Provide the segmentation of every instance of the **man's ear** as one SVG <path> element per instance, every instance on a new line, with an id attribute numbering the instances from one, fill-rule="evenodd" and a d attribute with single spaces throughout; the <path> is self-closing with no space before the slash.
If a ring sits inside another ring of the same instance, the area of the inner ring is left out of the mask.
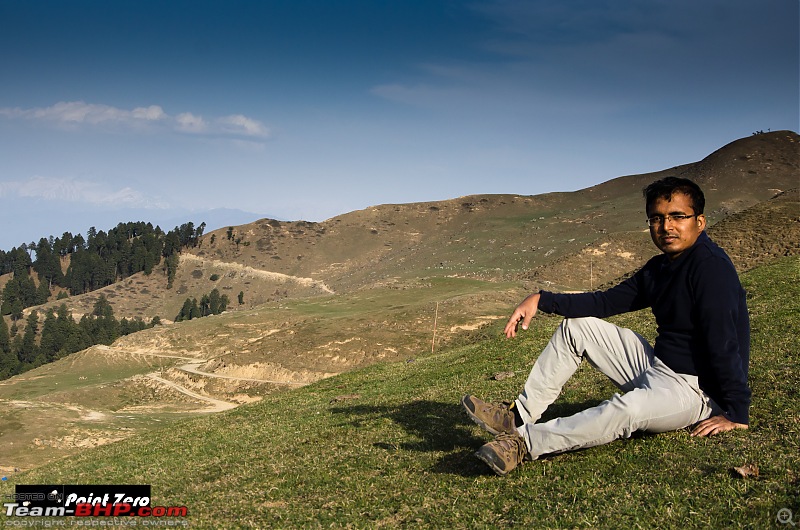
<path id="1" fill-rule="evenodd" d="M 706 219 L 704 215 L 705 214 L 701 214 L 696 217 L 696 219 L 699 230 L 703 231 L 706 227 Z"/>

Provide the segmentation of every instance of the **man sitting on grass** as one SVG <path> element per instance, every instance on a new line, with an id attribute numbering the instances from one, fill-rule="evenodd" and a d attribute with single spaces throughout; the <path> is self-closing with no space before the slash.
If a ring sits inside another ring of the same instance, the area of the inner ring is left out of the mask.
<path id="1" fill-rule="evenodd" d="M 520 395 L 513 403 L 491 404 L 467 394 L 461 401 L 471 419 L 497 438 L 481 447 L 476 455 L 500 475 L 505 475 L 526 459 L 599 445 L 642 431 L 654 433 L 676 430 L 692 426 L 691 436 L 707 436 L 735 429 L 748 429 L 751 392 L 748 385 L 749 345 L 749 319 L 744 292 L 730 258 L 705 234 L 704 194 L 694 181 L 669 176 L 644 188 L 646 211 L 651 238 L 662 254 L 653 258 L 633 276 L 607 291 L 576 294 L 559 294 L 543 291 L 529 295 L 514 311 L 505 327 L 505 337 L 515 338 L 520 323 L 525 331 L 538 310 L 566 317 L 536 361 Z M 612 380 L 623 392 L 602 403 L 574 415 L 536 424 L 584 358 Z M 658 333 L 655 348 L 635 332 L 598 319 L 648 307 L 654 312 Z"/>

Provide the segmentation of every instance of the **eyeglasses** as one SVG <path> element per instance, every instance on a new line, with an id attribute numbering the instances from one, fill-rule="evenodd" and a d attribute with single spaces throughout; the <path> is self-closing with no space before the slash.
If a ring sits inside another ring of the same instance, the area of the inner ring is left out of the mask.
<path id="1" fill-rule="evenodd" d="M 655 215 L 648 218 L 646 222 L 650 227 L 657 226 L 664 224 L 666 221 L 670 221 L 678 223 L 685 220 L 689 219 L 693 217 L 697 217 L 698 214 L 687 215 L 685 214 L 675 214 L 673 215 Z"/>

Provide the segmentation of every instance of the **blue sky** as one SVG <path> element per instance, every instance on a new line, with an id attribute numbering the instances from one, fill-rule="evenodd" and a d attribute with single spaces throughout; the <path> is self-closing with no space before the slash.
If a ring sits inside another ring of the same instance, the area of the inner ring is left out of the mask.
<path id="1" fill-rule="evenodd" d="M 183 1 L 167 0 L 0 0 L 0 250 L 66 230 L 84 233 L 91 226 L 106 230 L 120 221 L 149 220 L 163 224 L 214 208 L 237 209 L 282 219 L 318 221 L 372 205 L 448 199 L 478 193 L 535 194 L 579 189 L 622 175 L 659 170 L 699 160 L 726 143 L 759 130 L 798 129 L 798 2 L 794 0 L 581 0 L 560 2 L 532 0 Z"/>

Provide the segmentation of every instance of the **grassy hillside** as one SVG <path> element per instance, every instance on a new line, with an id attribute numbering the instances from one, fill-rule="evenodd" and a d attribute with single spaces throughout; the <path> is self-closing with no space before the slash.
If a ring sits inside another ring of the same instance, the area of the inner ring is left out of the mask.
<path id="1" fill-rule="evenodd" d="M 152 427 L 242 403 L 370 364 L 414 359 L 431 350 L 435 326 L 436 348 L 466 342 L 488 332 L 491 323 L 503 318 L 524 292 L 546 286 L 559 290 L 592 289 L 634 269 L 655 252 L 641 217 L 641 187 L 656 177 L 675 172 L 700 180 L 709 192 L 708 214 L 714 223 L 708 232 L 730 253 L 740 271 L 799 250 L 798 189 L 781 193 L 781 188 L 797 183 L 796 133 L 780 132 L 738 140 L 699 162 L 653 174 L 623 177 L 576 192 L 537 196 L 485 195 L 432 203 L 381 206 L 347 214 L 322 223 L 262 221 L 205 236 L 197 249 L 182 256 L 174 288 L 167 291 L 164 271 L 137 275 L 96 292 L 64 300 L 76 318 L 90 310 L 101 293 L 111 302 L 117 317 L 174 318 L 186 297 L 199 297 L 215 288 L 231 299 L 228 314 L 151 329 L 120 339 L 110 348 L 94 348 L 0 383 L 0 442 L 5 448 L 0 469 L 27 468 L 104 443 L 147 433 Z M 237 293 L 244 292 L 243 305 L 237 302 Z"/>
<path id="2" fill-rule="evenodd" d="M 467 391 L 495 400 L 513 397 L 559 320 L 542 315 L 525 335 L 513 341 L 498 338 L 501 324 L 494 324 L 492 337 L 408 362 L 378 364 L 273 396 L 228 412 L 174 424 L 143 437 L 111 444 L 27 473 L 13 475 L 0 485 L 0 494 L 11 493 L 14 483 L 151 483 L 155 505 L 188 505 L 192 527 L 314 528 L 333 527 L 378 528 L 485 528 L 515 525 L 536 528 L 676 528 L 773 527 L 779 508 L 800 509 L 800 448 L 798 442 L 800 363 L 797 356 L 800 297 L 798 259 L 791 256 L 743 274 L 752 316 L 751 384 L 754 392 L 751 429 L 700 439 L 690 437 L 686 431 L 634 438 L 597 448 L 527 463 L 506 478 L 496 477 L 471 455 L 488 438 L 462 414 L 457 401 Z M 608 397 L 614 388 L 593 370 L 583 366 L 548 415 L 569 414 Z M 645 312 L 614 319 L 653 338 L 652 322 Z M 758 478 L 735 478 L 731 468 L 752 462 L 761 469 Z M 513 370 L 514 377 L 497 381 L 492 374 Z"/>
<path id="3" fill-rule="evenodd" d="M 234 405 L 376 362 L 412 359 L 431 350 L 435 326 L 437 350 L 447 343 L 467 340 L 489 323 L 501 318 L 521 294 L 517 286 L 454 278 L 434 278 L 336 296 L 332 295 L 265 304 L 257 308 L 150 329 L 118 339 L 112 346 L 97 346 L 0 382 L 0 443 L 4 445 L 0 471 L 41 465 L 60 456 L 75 454 L 88 447 L 131 436 L 145 435 L 152 427 L 209 411 L 209 400 L 223 400 Z M 163 382 L 169 381 L 202 396 L 189 396 Z"/>

